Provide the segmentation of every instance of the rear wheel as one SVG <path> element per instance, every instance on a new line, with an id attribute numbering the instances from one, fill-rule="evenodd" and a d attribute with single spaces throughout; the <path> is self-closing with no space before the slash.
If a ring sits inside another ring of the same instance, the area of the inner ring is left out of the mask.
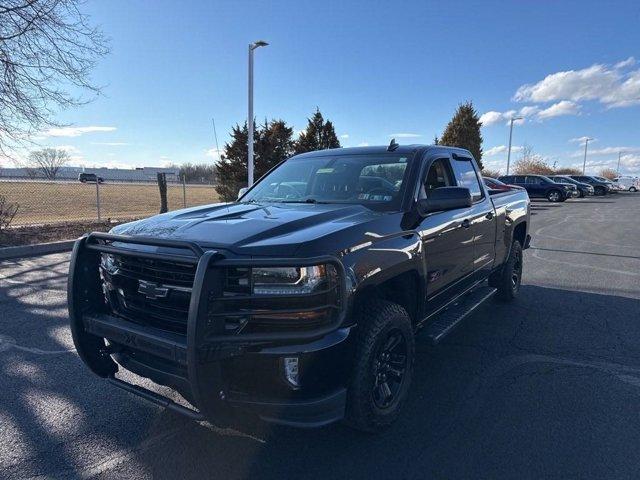
<path id="1" fill-rule="evenodd" d="M 497 289 L 496 297 L 502 301 L 511 301 L 516 297 L 520 289 L 523 267 L 523 253 L 521 244 L 518 240 L 514 240 L 507 260 L 500 271 L 494 273 L 489 279 L 489 284 Z"/>
<path id="2" fill-rule="evenodd" d="M 633 186 L 629 188 L 629 191 L 632 192 L 636 192 L 637 190 L 635 186 Z"/>
<path id="3" fill-rule="evenodd" d="M 552 190 L 547 193 L 547 199 L 551 202 L 558 202 L 563 200 L 563 198 L 561 192 L 557 190 Z"/>
<path id="4" fill-rule="evenodd" d="M 415 349 L 412 322 L 405 309 L 394 303 L 384 300 L 375 300 L 367 304 L 363 311 L 359 326 L 355 364 L 348 394 L 346 422 L 355 428 L 363 431 L 374 432 L 391 425 L 397 418 L 406 399 L 411 381 Z"/>
<path id="5" fill-rule="evenodd" d="M 600 196 L 604 196 L 606 193 L 606 189 L 603 187 L 596 187 L 595 190 L 595 195 Z"/>

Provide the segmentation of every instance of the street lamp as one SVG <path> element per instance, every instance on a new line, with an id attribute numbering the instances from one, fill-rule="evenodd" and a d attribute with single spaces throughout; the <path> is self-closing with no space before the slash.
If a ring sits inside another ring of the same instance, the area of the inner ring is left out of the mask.
<path id="1" fill-rule="evenodd" d="M 622 151 L 619 151 L 618 157 L 617 170 L 617 175 L 619 178 L 620 174 L 620 166 Z"/>
<path id="2" fill-rule="evenodd" d="M 588 142 L 591 140 L 593 140 L 593 138 L 587 137 L 585 137 L 585 142 L 584 157 L 583 164 L 582 175 L 585 175 L 586 163 L 587 156 L 587 152 Z"/>
<path id="3" fill-rule="evenodd" d="M 269 45 L 267 42 L 260 40 L 249 44 L 248 49 L 248 130 L 248 187 L 252 186 L 254 182 L 254 163 L 253 159 L 254 155 L 253 148 L 254 124 L 253 103 L 253 52 L 255 49 Z"/>
<path id="4" fill-rule="evenodd" d="M 512 137 L 513 127 L 514 121 L 523 119 L 523 117 L 519 117 L 518 116 L 514 117 L 511 117 L 510 124 L 509 142 L 508 147 L 507 169 L 506 172 L 507 176 L 509 173 L 510 165 L 510 161 L 512 142 Z"/>

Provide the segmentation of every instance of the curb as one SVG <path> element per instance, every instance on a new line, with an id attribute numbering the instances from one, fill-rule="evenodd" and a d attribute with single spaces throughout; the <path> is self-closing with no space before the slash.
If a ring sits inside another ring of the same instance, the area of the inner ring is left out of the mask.
<path id="1" fill-rule="evenodd" d="M 75 240 L 65 240 L 67 241 L 62 241 L 38 244 L 0 248 L 0 260 L 27 257 L 38 256 L 47 254 L 63 252 L 72 250 Z"/>

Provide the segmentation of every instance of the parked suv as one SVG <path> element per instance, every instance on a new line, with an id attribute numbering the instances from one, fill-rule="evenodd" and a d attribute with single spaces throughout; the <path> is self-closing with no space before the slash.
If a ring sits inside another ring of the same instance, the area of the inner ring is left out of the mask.
<path id="1" fill-rule="evenodd" d="M 594 187 L 594 195 L 599 195 L 601 196 L 611 192 L 611 187 L 607 183 L 600 180 L 592 176 L 576 175 L 571 175 L 570 178 L 582 183 L 586 183 Z"/>
<path id="2" fill-rule="evenodd" d="M 562 175 L 554 175 L 548 177 L 557 183 L 570 184 L 575 186 L 579 197 L 582 198 L 589 195 L 594 195 L 594 189 L 591 185 L 577 181 L 568 176 Z"/>
<path id="3" fill-rule="evenodd" d="M 98 176 L 94 173 L 80 173 L 78 177 L 78 180 L 83 183 L 102 183 L 104 182 L 103 178 Z"/>
<path id="4" fill-rule="evenodd" d="M 531 198 L 546 198 L 551 202 L 563 202 L 568 198 L 573 196 L 573 188 L 566 184 L 557 183 L 543 175 L 528 174 L 526 175 L 511 175 L 498 177 L 500 181 L 525 188 Z"/>
<path id="5" fill-rule="evenodd" d="M 523 251 L 529 244 L 529 198 L 522 189 L 490 193 L 480 179 L 480 171 L 470 152 L 457 148 L 437 146 L 399 146 L 393 143 L 388 147 L 345 148 L 310 152 L 292 157 L 274 168 L 235 202 L 201 206 L 167 213 L 116 227 L 109 233 L 93 233 L 76 241 L 70 266 L 68 302 L 72 335 L 79 356 L 92 371 L 118 387 L 190 418 L 225 423 L 237 412 L 252 412 L 265 420 L 293 426 L 317 427 L 342 419 L 359 429 L 373 432 L 395 421 L 409 393 L 418 341 L 438 342 L 475 308 L 494 294 L 503 301 L 513 300 L 519 290 L 523 268 Z M 177 390 L 195 408 L 189 408 L 131 382 L 132 375 L 119 375 L 122 368 Z M 419 340 L 414 335 L 419 329 L 426 330 Z"/>

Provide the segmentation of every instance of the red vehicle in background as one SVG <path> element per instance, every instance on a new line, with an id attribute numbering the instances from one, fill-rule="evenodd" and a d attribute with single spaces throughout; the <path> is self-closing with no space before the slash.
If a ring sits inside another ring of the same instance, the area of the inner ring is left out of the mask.
<path id="1" fill-rule="evenodd" d="M 499 180 L 489 177 L 483 177 L 483 181 L 489 190 L 502 191 L 508 191 L 516 189 L 522 189 L 522 187 L 507 184 Z"/>

